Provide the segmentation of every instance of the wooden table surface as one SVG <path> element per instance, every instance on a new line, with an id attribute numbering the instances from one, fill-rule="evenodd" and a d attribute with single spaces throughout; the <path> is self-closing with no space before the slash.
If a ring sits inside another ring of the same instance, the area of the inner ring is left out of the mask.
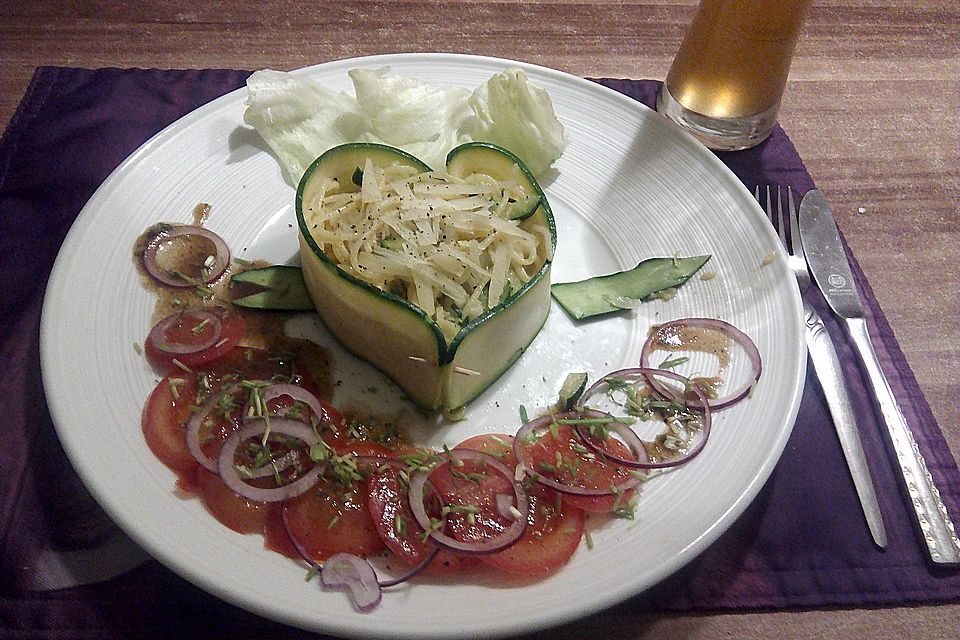
<path id="1" fill-rule="evenodd" d="M 958 3 L 939 0 L 815 0 L 797 50 L 780 119 L 818 185 L 831 198 L 840 225 L 868 277 L 956 457 L 960 450 L 960 216 L 960 49 Z M 612 1 L 429 0 L 291 3 L 275 0 L 57 1 L 0 0 L 0 126 L 5 128 L 38 65 L 190 68 L 290 69 L 347 57 L 390 52 L 445 51 L 507 57 L 592 77 L 663 78 L 695 9 L 694 0 Z M 955 637 L 960 623 L 960 605 L 863 610 L 801 611 L 737 614 L 633 616 L 607 613 L 536 636 L 544 638 L 792 638 Z"/>

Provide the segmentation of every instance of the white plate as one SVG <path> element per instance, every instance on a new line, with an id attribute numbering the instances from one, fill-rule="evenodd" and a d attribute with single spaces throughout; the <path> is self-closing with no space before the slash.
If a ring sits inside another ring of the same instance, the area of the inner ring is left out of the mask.
<path id="1" fill-rule="evenodd" d="M 424 577 L 387 593 L 374 613 L 356 614 L 343 593 L 321 591 L 315 581 L 305 583 L 303 567 L 263 549 L 261 537 L 235 534 L 214 520 L 198 501 L 174 495 L 174 475 L 149 452 L 139 428 L 141 407 L 157 379 L 132 345 L 142 343 L 150 327 L 152 299 L 142 287 L 130 256 L 134 240 L 148 225 L 161 220 L 187 222 L 198 201 L 213 205 L 207 226 L 224 237 L 239 257 L 286 262 L 296 257 L 293 192 L 256 135 L 242 126 L 244 90 L 233 92 L 189 114 L 152 138 L 107 179 L 82 211 L 64 243 L 47 290 L 42 323 L 42 367 L 47 398 L 64 448 L 90 490 L 127 533 L 161 562 L 200 587 L 239 606 L 292 625 L 340 635 L 423 638 L 457 635 L 498 636 L 541 628 L 594 612 L 651 587 L 699 554 L 735 520 L 761 488 L 782 452 L 798 410 L 805 364 L 799 297 L 774 235 L 748 191 L 713 155 L 639 103 L 591 82 L 548 69 L 497 59 L 445 54 L 409 54 L 336 61 L 301 71 L 349 92 L 348 68 L 390 65 L 395 73 L 472 89 L 503 68 L 520 65 L 532 80 L 547 88 L 571 141 L 545 188 L 556 215 L 559 237 L 553 281 L 565 281 L 630 267 L 645 257 L 712 253 L 713 280 L 692 279 L 673 301 L 652 303 L 612 318 L 574 325 L 555 305 L 545 328 L 521 361 L 469 408 L 466 421 L 426 428 L 409 412 L 412 433 L 426 445 L 453 444 L 474 433 L 517 429 L 519 403 L 531 408 L 552 403 L 565 373 L 584 369 L 594 375 L 634 364 L 649 324 L 687 315 L 725 318 L 754 338 L 764 359 L 764 375 L 750 400 L 717 415 L 712 438 L 703 454 L 686 467 L 647 483 L 634 522 L 614 520 L 593 531 L 594 549 L 582 545 L 571 562 L 554 576 L 532 583 L 476 578 L 458 584 Z M 341 405 L 398 402 L 395 392 L 370 393 L 372 371 L 335 351 L 336 376 L 347 381 L 335 401 Z M 292 328 L 328 342 L 318 324 L 305 315 Z M 775 262 L 761 266 L 770 251 L 778 251 Z"/>

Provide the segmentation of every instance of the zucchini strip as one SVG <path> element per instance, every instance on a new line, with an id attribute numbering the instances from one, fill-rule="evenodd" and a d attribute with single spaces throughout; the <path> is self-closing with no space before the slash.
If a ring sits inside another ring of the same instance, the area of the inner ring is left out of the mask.
<path id="1" fill-rule="evenodd" d="M 572 318 L 579 320 L 629 308 L 623 301 L 643 300 L 666 289 L 682 286 L 691 277 L 704 266 L 711 256 L 706 255 L 684 258 L 652 258 L 642 261 L 635 267 L 629 270 L 591 278 L 577 282 L 557 283 L 551 286 L 551 295 Z"/>

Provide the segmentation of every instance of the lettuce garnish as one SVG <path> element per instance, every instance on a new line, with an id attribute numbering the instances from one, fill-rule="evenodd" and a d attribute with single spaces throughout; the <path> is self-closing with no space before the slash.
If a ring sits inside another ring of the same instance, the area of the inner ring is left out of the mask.
<path id="1" fill-rule="evenodd" d="M 254 128 L 274 152 L 289 183 L 296 186 L 308 165 L 328 148 L 347 142 L 379 142 L 404 149 L 436 169 L 443 169 L 447 152 L 468 140 L 492 142 L 513 151 L 535 174 L 540 175 L 560 156 L 567 143 L 566 131 L 554 113 L 552 102 L 546 91 L 530 82 L 521 68 L 513 68 L 497 74 L 473 91 L 457 87 L 442 87 L 407 77 L 391 75 L 387 66 L 379 69 L 354 69 L 348 72 L 354 86 L 354 95 L 331 90 L 306 75 L 270 70 L 256 71 L 247 81 L 248 93 L 243 121 Z"/>

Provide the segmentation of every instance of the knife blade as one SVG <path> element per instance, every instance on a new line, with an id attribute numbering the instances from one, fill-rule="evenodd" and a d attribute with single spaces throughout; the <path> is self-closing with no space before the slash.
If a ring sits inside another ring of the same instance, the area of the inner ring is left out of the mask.
<path id="1" fill-rule="evenodd" d="M 841 365 L 833 342 L 820 316 L 810 303 L 803 301 L 808 352 L 827 403 L 843 453 L 871 535 L 876 545 L 883 550 L 887 545 L 887 537 L 873 482 L 862 446 L 855 416 L 844 379 Z"/>
<path id="2" fill-rule="evenodd" d="M 843 323 L 858 355 L 886 429 L 889 443 L 897 460 L 899 476 L 911 504 L 914 517 L 930 560 L 937 565 L 960 565 L 960 540 L 927 466 L 878 361 L 867 327 L 862 303 L 827 199 L 821 192 L 812 189 L 802 200 L 799 212 L 800 232 L 811 273 L 830 307 Z"/>

